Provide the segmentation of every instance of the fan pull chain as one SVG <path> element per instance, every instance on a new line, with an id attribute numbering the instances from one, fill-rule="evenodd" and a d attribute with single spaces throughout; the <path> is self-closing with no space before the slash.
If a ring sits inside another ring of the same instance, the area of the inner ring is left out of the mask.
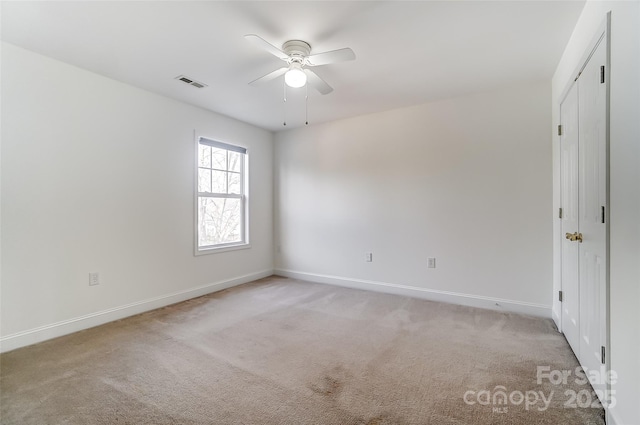
<path id="1" fill-rule="evenodd" d="M 283 126 L 286 126 L 286 109 L 287 95 L 287 91 L 286 87 L 288 86 L 286 84 L 283 80 Z"/>
<path id="2" fill-rule="evenodd" d="M 305 125 L 308 125 L 308 84 L 306 84 L 305 87 Z"/>

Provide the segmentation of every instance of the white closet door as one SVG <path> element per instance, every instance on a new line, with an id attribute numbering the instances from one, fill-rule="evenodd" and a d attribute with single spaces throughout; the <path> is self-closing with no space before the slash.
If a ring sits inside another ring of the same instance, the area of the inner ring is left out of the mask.
<path id="1" fill-rule="evenodd" d="M 561 188 L 562 210 L 562 294 L 562 329 L 567 340 L 576 354 L 580 352 L 580 308 L 578 262 L 579 254 L 579 244 L 564 237 L 567 233 L 572 235 L 578 231 L 579 205 L 579 194 L 578 190 L 579 166 L 578 154 L 579 150 L 578 87 L 575 83 L 560 106 L 562 133 L 560 138 L 561 154 Z"/>
<path id="2" fill-rule="evenodd" d="M 606 71 L 607 51 L 606 38 L 602 37 L 560 106 L 562 133 L 560 138 L 562 230 L 563 235 L 562 248 L 562 326 L 564 334 L 588 376 L 601 378 L 606 376 L 605 355 L 607 332 L 607 229 L 606 225 L 607 215 L 607 78 Z M 591 382 L 601 400 L 606 403 L 606 380 L 596 379 Z"/>
<path id="3" fill-rule="evenodd" d="M 583 241 L 579 245 L 580 317 L 580 347 L 579 356 L 582 366 L 591 370 L 605 369 L 602 363 L 602 347 L 606 346 L 606 245 L 606 221 L 607 158 L 606 98 L 607 94 L 605 81 L 606 47 L 605 42 L 600 42 L 578 79 L 579 119 L 579 228 Z M 604 390 L 606 386 L 593 384 L 595 390 Z"/>

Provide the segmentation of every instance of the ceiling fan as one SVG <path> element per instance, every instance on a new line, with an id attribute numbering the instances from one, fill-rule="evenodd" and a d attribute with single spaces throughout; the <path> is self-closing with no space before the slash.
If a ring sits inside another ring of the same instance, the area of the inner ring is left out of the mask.
<path id="1" fill-rule="evenodd" d="M 267 82 L 284 75 L 286 84 L 290 87 L 302 87 L 308 83 L 324 96 L 334 89 L 308 67 L 331 64 L 355 59 L 355 53 L 349 48 L 345 48 L 311 55 L 311 45 L 303 40 L 287 40 L 280 49 L 254 34 L 249 34 L 244 37 L 257 46 L 284 61 L 287 65 L 250 82 L 249 85 L 256 85 Z"/>

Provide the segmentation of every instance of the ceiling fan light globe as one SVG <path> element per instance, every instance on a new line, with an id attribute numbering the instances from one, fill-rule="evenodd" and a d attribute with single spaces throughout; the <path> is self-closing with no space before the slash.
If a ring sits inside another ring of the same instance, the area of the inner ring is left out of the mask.
<path id="1" fill-rule="evenodd" d="M 290 69 L 285 73 L 285 83 L 290 87 L 294 88 L 298 88 L 302 87 L 306 84 L 307 80 L 306 75 L 300 68 L 294 67 Z"/>

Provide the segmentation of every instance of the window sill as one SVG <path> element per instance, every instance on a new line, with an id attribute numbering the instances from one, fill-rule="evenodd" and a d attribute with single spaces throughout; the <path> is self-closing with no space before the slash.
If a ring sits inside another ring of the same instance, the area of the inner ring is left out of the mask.
<path id="1" fill-rule="evenodd" d="M 226 252 L 239 250 L 248 249 L 252 246 L 248 243 L 240 243 L 242 244 L 231 245 L 218 247 L 204 248 L 196 248 L 194 255 L 197 256 Z"/>

